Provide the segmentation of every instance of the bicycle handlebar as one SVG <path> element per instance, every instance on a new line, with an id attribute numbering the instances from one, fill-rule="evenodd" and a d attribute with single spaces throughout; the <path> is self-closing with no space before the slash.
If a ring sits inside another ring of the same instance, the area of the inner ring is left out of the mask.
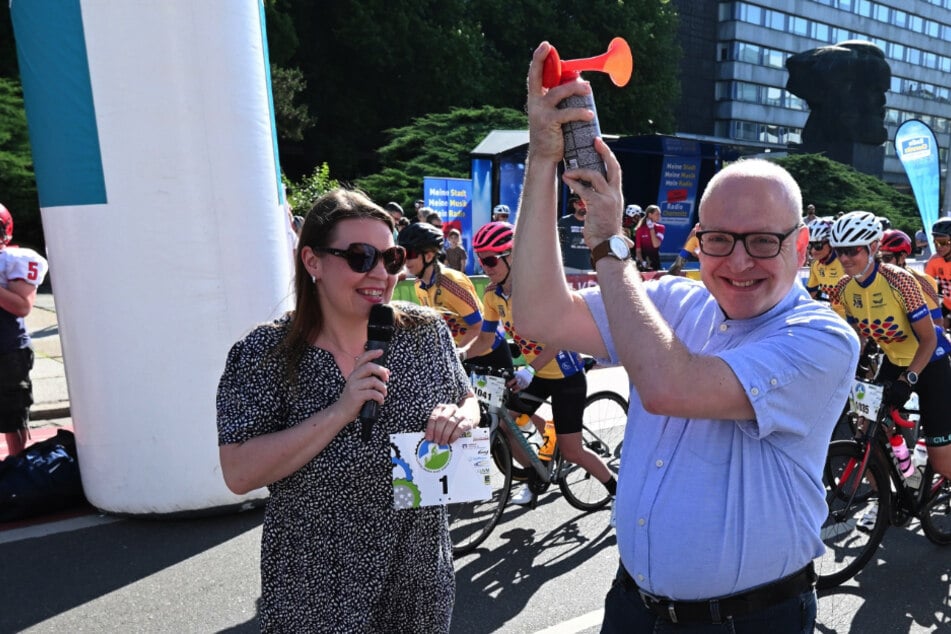
<path id="1" fill-rule="evenodd" d="M 905 428 L 912 428 L 916 425 L 913 421 L 906 419 L 902 418 L 899 412 L 898 408 L 892 407 L 889 412 L 889 414 L 892 420 L 897 426 Z"/>

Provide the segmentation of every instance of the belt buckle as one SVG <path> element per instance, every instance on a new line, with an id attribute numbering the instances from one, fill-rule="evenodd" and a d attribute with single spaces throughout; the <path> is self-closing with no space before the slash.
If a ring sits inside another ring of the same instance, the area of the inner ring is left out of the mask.
<path id="1" fill-rule="evenodd" d="M 679 623 L 675 608 L 675 605 L 673 601 L 665 600 L 649 593 L 638 587 L 637 589 L 642 601 L 647 608 L 653 610 L 655 606 L 662 609 L 666 602 L 666 612 L 671 622 L 675 624 Z"/>

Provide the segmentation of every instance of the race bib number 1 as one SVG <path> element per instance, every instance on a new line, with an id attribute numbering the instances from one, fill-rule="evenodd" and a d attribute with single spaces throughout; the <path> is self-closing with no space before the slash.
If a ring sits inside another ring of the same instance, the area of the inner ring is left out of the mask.
<path id="1" fill-rule="evenodd" d="M 425 439 L 422 433 L 391 434 L 391 458 L 393 469 L 394 508 L 401 509 L 489 499 L 492 493 L 489 481 L 492 459 L 490 454 L 489 429 L 477 428 L 467 432 L 451 445 L 438 445 Z"/>

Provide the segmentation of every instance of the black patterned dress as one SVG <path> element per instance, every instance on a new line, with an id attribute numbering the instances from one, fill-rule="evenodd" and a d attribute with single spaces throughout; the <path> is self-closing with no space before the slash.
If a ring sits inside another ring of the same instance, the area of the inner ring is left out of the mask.
<path id="1" fill-rule="evenodd" d="M 470 390 L 464 371 L 456 358 L 453 340 L 441 317 L 412 304 L 398 304 L 403 311 L 427 318 L 423 324 L 409 329 L 397 329 L 389 349 L 386 366 L 391 370 L 388 393 L 368 445 L 360 440 L 360 423 L 349 423 L 325 449 L 297 472 L 271 485 L 262 534 L 261 571 L 262 597 L 259 614 L 262 632 L 448 632 L 454 597 L 454 573 L 445 507 L 438 506 L 394 511 L 390 433 L 422 431 L 436 403 L 456 403 Z M 231 444 L 290 427 L 339 400 L 346 382 L 329 352 L 312 346 L 303 357 L 296 393 L 286 383 L 281 359 L 268 353 L 287 335 L 287 318 L 257 328 L 231 348 L 219 385 L 217 399 L 219 444 Z"/>

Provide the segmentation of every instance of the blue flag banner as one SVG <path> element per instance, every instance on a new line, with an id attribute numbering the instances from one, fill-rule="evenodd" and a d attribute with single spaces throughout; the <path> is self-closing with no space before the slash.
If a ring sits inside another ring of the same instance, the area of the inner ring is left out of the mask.
<path id="1" fill-rule="evenodd" d="M 933 130 L 920 120 L 913 119 L 904 122 L 897 130 L 894 142 L 896 152 L 903 165 L 912 188 L 932 254 L 935 250 L 930 230 L 939 217 L 939 196 L 940 180 L 938 148 Z"/>
<path id="2" fill-rule="evenodd" d="M 665 254 L 677 254 L 684 243 L 696 219 L 696 201 L 701 164 L 700 147 L 698 142 L 691 140 L 664 138 L 663 143 L 664 156 L 659 186 L 657 203 L 661 210 L 661 223 L 666 227 L 666 234 L 660 250 Z"/>
<path id="3" fill-rule="evenodd" d="M 432 177 L 426 176 L 424 180 L 424 201 L 426 206 L 439 213 L 443 222 L 443 231 L 445 235 L 452 227 L 460 231 L 462 240 L 461 244 L 466 250 L 468 255 L 465 273 L 474 274 L 474 256 L 471 246 L 473 234 L 473 220 L 472 216 L 473 186 L 471 179 Z"/>

